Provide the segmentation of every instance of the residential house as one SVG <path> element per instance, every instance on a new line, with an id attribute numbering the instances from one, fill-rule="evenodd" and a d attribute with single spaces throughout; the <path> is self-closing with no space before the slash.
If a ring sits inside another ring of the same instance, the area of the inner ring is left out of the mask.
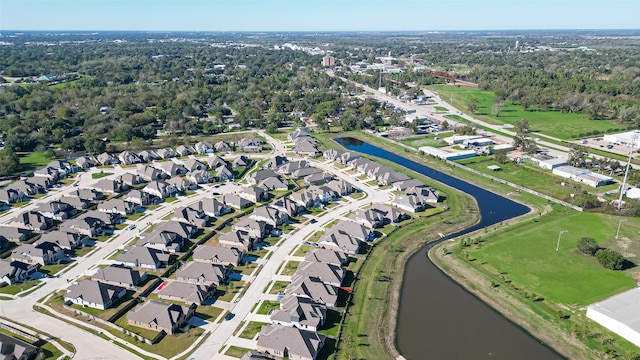
<path id="1" fill-rule="evenodd" d="M 423 182 L 416 179 L 408 179 L 410 180 L 400 181 L 393 183 L 393 190 L 398 191 L 404 192 L 406 190 L 410 188 L 415 188 L 426 187 L 426 186 Z"/>
<path id="2" fill-rule="evenodd" d="M 268 234 L 267 224 L 263 221 L 252 218 L 244 218 L 232 226 L 233 231 L 241 231 L 247 233 L 251 238 L 261 239 Z"/>
<path id="3" fill-rule="evenodd" d="M 129 215 L 135 213 L 139 209 L 139 205 L 132 202 L 129 202 L 121 199 L 113 198 L 106 201 L 102 202 L 98 204 L 98 211 L 102 212 L 111 213 L 117 213 L 123 216 Z"/>
<path id="4" fill-rule="evenodd" d="M 159 164 L 158 169 L 165 173 L 167 175 L 171 177 L 173 176 L 182 175 L 186 174 L 188 170 L 185 166 L 172 161 L 167 161 Z"/>
<path id="5" fill-rule="evenodd" d="M 194 170 L 196 171 L 191 171 L 186 174 L 185 177 L 189 181 L 194 184 L 206 184 L 215 181 L 215 179 L 213 175 L 209 172 L 205 170 Z"/>
<path id="6" fill-rule="evenodd" d="M 322 170 L 319 169 L 314 167 L 304 167 L 302 168 L 297 169 L 293 170 L 290 174 L 296 179 L 299 179 L 307 177 L 311 175 L 318 174 L 322 173 Z M 282 170 L 287 167 L 286 166 L 278 170 L 284 171 Z"/>
<path id="7" fill-rule="evenodd" d="M 294 140 L 294 144 L 292 149 L 296 154 L 303 155 L 314 156 L 320 153 L 317 142 L 316 140 L 310 137 L 301 137 Z"/>
<path id="8" fill-rule="evenodd" d="M 380 185 L 384 186 L 391 185 L 396 182 L 401 181 L 406 181 L 411 179 L 405 174 L 397 171 L 388 171 L 383 173 L 382 173 L 377 176 L 376 179 Z"/>
<path id="9" fill-rule="evenodd" d="M 178 193 L 178 189 L 176 187 L 165 182 L 156 180 L 157 181 L 151 181 L 148 185 L 144 187 L 142 191 L 149 194 L 157 197 L 163 199 L 174 196 Z"/>
<path id="10" fill-rule="evenodd" d="M 206 163 L 207 163 L 210 169 L 215 169 L 220 166 L 224 166 L 228 164 L 227 163 L 226 161 L 220 157 L 215 155 L 211 155 L 206 159 Z"/>
<path id="11" fill-rule="evenodd" d="M 155 151 L 158 156 L 162 159 L 168 159 L 176 156 L 175 152 L 173 152 L 173 150 L 166 148 L 162 149 L 159 149 Z"/>
<path id="12" fill-rule="evenodd" d="M 153 151 L 147 150 L 142 150 L 137 153 L 138 157 L 140 158 L 143 163 L 151 162 L 158 159 L 159 157 Z"/>
<path id="13" fill-rule="evenodd" d="M 150 193 L 144 192 L 135 189 L 132 190 L 123 197 L 123 200 L 140 206 L 145 206 L 159 203 L 159 198 L 152 195 Z"/>
<path id="14" fill-rule="evenodd" d="M 319 238 L 318 245 L 319 247 L 325 249 L 330 249 L 340 251 L 352 255 L 358 254 L 362 245 L 362 241 L 348 234 L 337 232 L 329 232 Z"/>
<path id="15" fill-rule="evenodd" d="M 184 192 L 190 189 L 193 190 L 197 189 L 198 187 L 196 183 L 193 183 L 187 179 L 183 177 L 174 177 L 167 180 L 166 181 L 167 184 L 174 186 L 177 190 L 179 192 Z"/>
<path id="16" fill-rule="evenodd" d="M 175 253 L 179 251 L 184 244 L 184 238 L 175 233 L 166 231 L 153 231 L 150 235 L 145 235 L 138 240 L 135 245 L 160 251 L 166 253 Z"/>
<path id="17" fill-rule="evenodd" d="M 333 191 L 334 193 L 333 197 L 338 198 L 336 197 L 346 196 L 350 195 L 354 190 L 352 184 L 342 179 L 334 180 L 327 183 L 325 186 Z"/>
<path id="18" fill-rule="evenodd" d="M 315 194 L 307 189 L 294 193 L 290 195 L 290 199 L 304 209 L 312 207 L 316 204 L 317 200 Z"/>
<path id="19" fill-rule="evenodd" d="M 41 168 L 34 171 L 33 175 L 37 178 L 38 177 L 43 177 L 48 179 L 52 181 L 55 181 L 59 179 L 64 178 L 56 169 L 46 166 L 46 167 Z"/>
<path id="20" fill-rule="evenodd" d="M 323 304 L 329 308 L 334 308 L 336 305 L 338 297 L 338 290 L 335 286 L 322 282 L 319 278 L 313 277 L 305 277 L 301 276 L 292 281 L 287 287 L 284 292 L 287 295 L 292 295 L 300 297 L 308 298 L 318 303 Z"/>
<path id="21" fill-rule="evenodd" d="M 164 221 L 156 225 L 152 234 L 159 231 L 163 231 L 175 233 L 184 239 L 190 239 L 197 233 L 198 229 L 197 227 L 184 222 L 176 221 Z"/>
<path id="22" fill-rule="evenodd" d="M 151 166 L 146 165 L 144 166 L 140 166 L 137 171 L 140 177 L 146 181 L 150 181 L 161 180 L 167 177 L 163 171 Z"/>
<path id="23" fill-rule="evenodd" d="M 4 334 L 0 334 L 0 353 L 3 357 L 3 359 L 10 360 L 14 359 L 21 360 L 27 360 L 36 359 L 39 354 L 38 348 L 26 342 L 21 340 Z M 46 81 L 46 77 L 41 80 L 38 81 Z"/>
<path id="24" fill-rule="evenodd" d="M 282 156 L 276 155 L 276 156 L 272 158 L 262 166 L 264 167 L 262 168 L 275 170 L 287 163 L 289 162 L 288 158 L 286 156 Z"/>
<path id="25" fill-rule="evenodd" d="M 368 227 L 371 228 L 381 227 L 384 226 L 384 222 L 385 218 L 384 215 L 371 209 L 362 210 L 362 209 L 358 209 L 348 217 L 353 221 Z"/>
<path id="26" fill-rule="evenodd" d="M 197 306 L 194 304 L 189 307 L 153 300 L 149 300 L 131 311 L 127 312 L 127 320 L 129 325 L 160 332 L 163 331 L 169 334 L 174 334 L 181 328 L 187 325 L 188 321 L 193 315 Z"/>
<path id="27" fill-rule="evenodd" d="M 18 191 L 19 197 L 23 198 L 29 196 L 33 196 L 37 194 L 45 191 L 45 188 L 31 182 L 32 178 L 26 180 L 24 179 L 18 180 L 13 183 L 9 184 L 5 189 Z"/>
<path id="28" fill-rule="evenodd" d="M 386 222 L 390 222 L 397 223 L 408 218 L 406 214 L 393 207 L 382 204 L 372 204 L 371 210 L 383 216 Z"/>
<path id="29" fill-rule="evenodd" d="M 208 170 L 208 166 L 197 159 L 193 158 L 188 159 L 184 161 L 184 167 L 188 170 L 186 171 L 204 170 Z"/>
<path id="30" fill-rule="evenodd" d="M 203 198 L 199 203 L 198 208 L 203 211 L 210 217 L 218 217 L 228 213 L 232 211 L 230 207 L 221 202 L 215 198 Z"/>
<path id="31" fill-rule="evenodd" d="M 72 193 L 68 194 L 71 196 L 76 196 L 82 199 L 84 199 L 90 201 L 97 201 L 103 199 L 104 197 L 103 193 L 94 189 L 82 188 L 70 192 Z"/>
<path id="32" fill-rule="evenodd" d="M 189 262 L 185 267 L 181 268 L 176 271 L 176 279 L 180 281 L 216 287 L 226 282 L 230 273 L 231 273 L 233 266 L 229 265 L 225 266 L 216 264 L 201 262 Z"/>
<path id="33" fill-rule="evenodd" d="M 77 211 L 74 207 L 65 202 L 55 201 L 45 202 L 39 203 L 36 207 L 36 211 L 46 217 L 55 220 L 64 220 L 71 216 L 76 215 Z"/>
<path id="34" fill-rule="evenodd" d="M 64 222 L 60 226 L 60 230 L 68 232 L 78 233 L 86 236 L 93 237 L 102 235 L 103 232 L 107 225 L 100 219 L 93 217 L 86 217 L 82 216 L 77 218 L 71 219 Z"/>
<path id="35" fill-rule="evenodd" d="M 98 281 L 87 280 L 83 280 L 78 283 L 71 285 L 64 296 L 64 301 L 69 302 L 83 306 L 101 310 L 105 310 L 110 307 L 126 294 L 126 288 Z"/>
<path id="36" fill-rule="evenodd" d="M 284 191 L 288 190 L 288 184 L 284 182 L 278 178 L 274 177 L 270 177 L 260 181 L 258 184 L 258 187 L 265 189 L 269 191 L 277 190 L 280 191 Z"/>
<path id="37" fill-rule="evenodd" d="M 287 358 L 293 360 L 315 360 L 325 343 L 325 336 L 311 331 L 302 330 L 295 327 L 282 326 L 276 325 L 268 325 L 262 327 L 257 340 L 257 350 L 262 353 L 281 359 Z"/>
<path id="38" fill-rule="evenodd" d="M 263 148 L 262 143 L 262 142 L 259 138 L 251 137 L 246 137 L 241 139 L 235 144 L 238 148 L 239 146 L 243 152 L 261 152 Z"/>
<path id="39" fill-rule="evenodd" d="M 187 156 L 192 154 L 194 152 L 189 147 L 182 145 L 181 145 L 176 148 L 176 152 L 178 155 L 179 156 Z"/>
<path id="40" fill-rule="evenodd" d="M 96 157 L 96 159 L 100 165 L 109 165 L 116 164 L 118 163 L 118 159 L 111 154 L 107 153 L 108 152 L 103 152 Z"/>
<path id="41" fill-rule="evenodd" d="M 202 210 L 197 208 L 189 207 L 180 207 L 175 210 L 170 220 L 174 220 L 186 223 L 197 227 L 202 228 L 206 226 L 209 219 L 209 216 Z"/>
<path id="42" fill-rule="evenodd" d="M 142 161 L 139 156 L 135 152 L 129 151 L 124 151 L 118 154 L 118 159 L 121 164 L 128 165 L 141 163 Z"/>
<path id="43" fill-rule="evenodd" d="M 425 204 L 419 196 L 411 194 L 413 195 L 396 195 L 391 202 L 392 205 L 397 207 L 403 210 L 413 213 L 419 212 L 425 210 Z"/>
<path id="44" fill-rule="evenodd" d="M 83 247 L 88 244 L 90 239 L 87 235 L 76 233 L 64 231 L 53 231 L 46 233 L 42 234 L 40 238 L 36 243 L 44 242 L 48 242 L 56 244 L 61 248 L 65 250 L 70 250 Z"/>
<path id="45" fill-rule="evenodd" d="M 228 152 L 232 151 L 232 149 L 230 145 L 226 142 L 222 141 L 220 141 L 214 144 L 214 148 L 215 152 Z"/>
<path id="46" fill-rule="evenodd" d="M 287 140 L 292 142 L 299 138 L 304 137 L 310 137 L 311 128 L 307 128 L 305 127 L 303 128 L 297 128 L 292 132 L 287 135 Z"/>
<path id="47" fill-rule="evenodd" d="M 315 332 L 323 325 L 327 317 L 327 309 L 324 305 L 317 303 L 310 299 L 296 296 L 286 296 L 280 300 L 280 309 L 271 312 L 270 319 L 272 324 L 295 327 L 299 329 Z"/>
<path id="48" fill-rule="evenodd" d="M 193 260 L 196 262 L 210 263 L 210 264 L 226 266 L 228 265 L 237 266 L 241 263 L 245 252 L 235 247 L 228 247 L 205 245 L 198 245 L 193 252 Z"/>
<path id="49" fill-rule="evenodd" d="M 304 160 L 297 160 L 295 161 L 291 161 L 284 164 L 274 170 L 281 174 L 294 174 L 294 172 L 299 171 L 305 169 L 316 171 L 321 171 L 316 168 L 310 167 L 308 161 Z"/>
<path id="50" fill-rule="evenodd" d="M 362 225 L 352 221 L 340 221 L 325 232 L 327 233 L 333 233 L 337 232 L 347 234 L 361 241 L 370 241 L 374 239 L 374 233 L 373 229 Z"/>
<path id="51" fill-rule="evenodd" d="M 232 207 L 236 209 L 242 209 L 250 206 L 254 204 L 250 201 L 237 195 L 233 194 L 224 194 L 222 198 L 222 202 L 226 205 Z"/>
<path id="52" fill-rule="evenodd" d="M 39 212 L 35 211 L 27 211 L 20 214 L 15 218 L 16 222 L 25 227 L 36 231 L 41 230 L 45 230 L 53 226 L 53 218 L 45 216 Z"/>
<path id="53" fill-rule="evenodd" d="M 121 193 L 129 189 L 128 185 L 116 179 L 102 178 L 91 187 L 105 193 L 110 193 L 112 194 Z"/>
<path id="54" fill-rule="evenodd" d="M 34 273 L 38 270 L 38 264 L 31 264 L 13 260 L 6 260 L 0 259 L 0 284 L 11 285 L 17 283 L 21 283 L 25 281 Z"/>
<path id="55" fill-rule="evenodd" d="M 265 169 L 261 169 L 254 173 L 250 174 L 246 177 L 246 179 L 250 184 L 254 185 L 267 178 L 272 177 L 278 177 L 278 174 L 277 174 L 271 170 Z"/>
<path id="56" fill-rule="evenodd" d="M 33 234 L 32 230 L 24 228 L 9 226 L 4 226 L 0 225 L 0 236 L 9 240 L 16 241 L 24 241 L 30 238 Z"/>
<path id="57" fill-rule="evenodd" d="M 440 198 L 439 194 L 436 190 L 432 188 L 420 187 L 412 187 L 405 190 L 405 195 L 414 195 L 418 196 L 423 203 L 428 204 L 437 204 Z"/>
<path id="58" fill-rule="evenodd" d="M 131 187 L 141 183 L 145 181 L 137 175 L 135 174 L 130 173 L 126 173 L 117 177 L 116 180 L 127 185 Z"/>
<path id="59" fill-rule="evenodd" d="M 124 252 L 117 255 L 115 261 L 115 262 L 125 266 L 150 269 L 157 269 L 168 263 L 170 258 L 170 254 L 149 247 L 141 246 L 133 246 Z"/>
<path id="60" fill-rule="evenodd" d="M 231 232 L 221 235 L 218 239 L 220 246 L 231 248 L 236 248 L 242 251 L 247 252 L 253 248 L 255 238 L 250 236 L 248 233 L 240 230 L 232 230 Z"/>
<path id="61" fill-rule="evenodd" d="M 305 256 L 305 262 L 317 262 L 336 265 L 337 266 L 342 266 L 348 264 L 348 257 L 344 252 L 327 249 L 317 248 L 308 252 Z"/>
<path id="62" fill-rule="evenodd" d="M 237 193 L 237 195 L 248 200 L 252 202 L 262 202 L 267 201 L 269 197 L 269 193 L 260 187 L 242 187 Z"/>
<path id="63" fill-rule="evenodd" d="M 232 166 L 233 168 L 246 167 L 250 165 L 251 164 L 251 160 L 244 155 L 239 155 L 235 157 L 232 162 Z"/>
<path id="64" fill-rule="evenodd" d="M 334 175 L 324 172 L 320 172 L 322 173 L 317 173 L 309 175 L 305 177 L 304 178 L 304 182 L 309 185 L 318 185 L 325 184 L 334 179 Z"/>
<path id="65" fill-rule="evenodd" d="M 303 261 L 299 265 L 293 277 L 294 278 L 301 276 L 306 277 L 315 277 L 319 279 L 323 282 L 338 287 L 340 287 L 345 276 L 346 272 L 340 265 L 336 265 L 317 262 L 312 262 Z"/>
<path id="66" fill-rule="evenodd" d="M 95 166 L 96 164 L 95 160 L 91 157 L 88 157 L 83 156 L 76 158 L 75 163 L 76 161 L 76 166 L 83 169 L 87 169 Z"/>
<path id="67" fill-rule="evenodd" d="M 64 196 L 60 198 L 60 201 L 67 204 L 71 206 L 77 210 L 81 210 L 86 209 L 92 205 L 91 201 L 75 196 Z"/>
<path id="68" fill-rule="evenodd" d="M 340 157 L 343 153 L 343 152 L 337 149 L 333 148 L 326 150 L 323 153 L 323 157 L 324 159 L 329 161 L 333 161 Z"/>
<path id="69" fill-rule="evenodd" d="M 307 190 L 313 194 L 316 200 L 316 203 L 326 203 L 332 201 L 334 196 L 334 192 L 329 188 L 325 186 L 322 186 L 310 185 Z"/>
<path id="70" fill-rule="evenodd" d="M 56 182 L 55 180 L 50 179 L 46 177 L 41 177 L 35 176 L 34 177 L 30 177 L 27 181 L 38 189 L 39 192 L 42 193 L 46 192 L 45 190 L 53 187 Z"/>
<path id="71" fill-rule="evenodd" d="M 226 165 L 221 165 L 216 168 L 215 168 L 214 172 L 215 174 L 215 178 L 219 181 L 231 181 L 234 179 L 235 175 L 233 171 L 229 166 L 229 165 L 224 164 Z"/>
<path id="72" fill-rule="evenodd" d="M 273 207 L 262 206 L 255 209 L 249 218 L 254 220 L 264 222 L 274 228 L 279 226 L 283 224 L 288 220 L 288 216 L 286 212 L 281 212 Z"/>
<path id="73" fill-rule="evenodd" d="M 199 142 L 194 145 L 195 149 L 198 154 L 204 154 L 211 153 L 214 151 L 214 147 L 211 143 L 205 142 Z"/>
<path id="74" fill-rule="evenodd" d="M 22 193 L 13 189 L 3 188 L 1 189 L 0 190 L 0 201 L 5 202 L 3 203 L 10 204 L 15 203 L 23 200 L 26 196 Z"/>
<path id="75" fill-rule="evenodd" d="M 112 265 L 111 266 L 99 269 L 95 274 L 91 276 L 92 280 L 128 288 L 134 288 L 144 283 L 147 278 L 147 273 L 125 267 Z"/>
<path id="76" fill-rule="evenodd" d="M 56 244 L 48 242 L 40 242 L 37 244 L 24 244 L 20 245 L 11 252 L 11 260 L 18 261 L 32 265 L 37 264 L 43 266 L 56 263 L 65 257 L 64 251 Z"/>
<path id="77" fill-rule="evenodd" d="M 216 287 L 202 284 L 191 283 L 179 281 L 171 281 L 157 293 L 159 298 L 174 301 L 178 301 L 190 304 L 202 305 L 215 294 Z"/>
<path id="78" fill-rule="evenodd" d="M 269 204 L 268 206 L 288 215 L 290 217 L 295 216 L 303 209 L 296 203 L 291 199 L 284 197 L 280 197 L 282 198 L 277 199 Z"/>

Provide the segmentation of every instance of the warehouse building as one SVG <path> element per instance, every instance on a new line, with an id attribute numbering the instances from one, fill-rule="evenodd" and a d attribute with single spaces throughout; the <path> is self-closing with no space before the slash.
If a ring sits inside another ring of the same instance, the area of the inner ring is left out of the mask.
<path id="1" fill-rule="evenodd" d="M 634 344 L 640 347 L 640 288 L 636 288 L 611 297 L 603 301 L 588 306 L 586 316 L 596 322 Z"/>

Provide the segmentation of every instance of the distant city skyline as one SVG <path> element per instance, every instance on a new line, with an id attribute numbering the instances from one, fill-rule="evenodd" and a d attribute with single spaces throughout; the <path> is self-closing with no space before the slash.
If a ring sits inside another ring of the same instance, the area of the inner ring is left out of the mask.
<path id="1" fill-rule="evenodd" d="M 134 0 L 0 0 L 0 31 L 13 30 L 76 30 L 191 31 L 408 31 L 570 29 L 640 29 L 640 0 L 610 0 L 605 2 L 592 0 L 531 0 L 524 2 L 512 0 L 451 0 L 447 1 L 419 0 L 390 1 L 385 0 Z"/>

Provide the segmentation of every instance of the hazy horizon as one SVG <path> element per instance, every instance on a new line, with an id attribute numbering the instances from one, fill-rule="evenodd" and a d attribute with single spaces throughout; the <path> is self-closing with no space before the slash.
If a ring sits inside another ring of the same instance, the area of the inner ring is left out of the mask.
<path id="1" fill-rule="evenodd" d="M 408 0 L 398 3 L 382 0 L 274 0 L 270 1 L 252 0 L 183 0 L 179 2 L 168 0 L 0 0 L 0 31 L 107 31 L 208 32 L 412 32 L 451 31 L 564 30 L 634 30 L 640 27 L 636 15 L 640 13 L 640 0 L 612 0 L 605 3 L 593 0 L 532 0 L 525 3 L 503 0 L 454 0 L 446 2 L 434 2 L 427 0 Z"/>

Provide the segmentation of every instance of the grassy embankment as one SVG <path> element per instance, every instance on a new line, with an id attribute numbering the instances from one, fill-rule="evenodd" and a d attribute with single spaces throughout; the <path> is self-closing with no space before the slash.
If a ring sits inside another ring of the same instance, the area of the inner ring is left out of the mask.
<path id="1" fill-rule="evenodd" d="M 449 233 L 455 228 L 466 227 L 476 222 L 478 218 L 475 203 L 473 199 L 421 175 L 381 159 L 375 160 L 395 168 L 442 190 L 447 194 L 449 210 L 432 217 L 420 217 L 404 223 L 401 227 L 373 248 L 357 277 L 351 306 L 346 314 L 336 357 L 341 358 L 393 359 L 397 354 L 394 344 L 394 333 L 399 293 L 402 282 L 405 261 L 429 241 L 437 238 L 437 233 Z M 389 142 L 377 143 L 378 139 L 359 133 L 340 133 L 340 135 L 357 137 L 403 154 L 405 149 Z M 327 147 L 337 147 L 330 139 L 337 135 L 324 133 L 317 136 Z"/>
<path id="2" fill-rule="evenodd" d="M 438 266 L 476 295 L 550 346 L 569 358 L 602 359 L 607 352 L 610 357 L 632 358 L 639 353 L 636 347 L 585 317 L 585 306 L 634 287 L 640 276 L 640 270 L 633 268 L 620 272 L 603 269 L 594 258 L 582 255 L 576 248 L 577 240 L 582 237 L 594 237 L 602 247 L 615 249 L 632 260 L 640 254 L 640 245 L 630 241 L 640 230 L 640 221 L 634 220 L 623 223 L 619 239 L 614 238 L 620 218 L 602 214 L 578 212 L 553 205 L 557 208 L 552 212 L 533 220 L 464 240 L 472 245 L 461 247 L 459 243 L 444 243 L 433 249 L 429 255 Z M 569 230 L 561 238 L 559 251 L 555 251 L 560 230 Z M 452 254 L 447 255 L 443 248 L 447 248 Z"/>
<path id="3" fill-rule="evenodd" d="M 491 113 L 495 97 L 495 93 L 456 86 L 438 85 L 428 87 L 428 89 L 438 93 L 440 97 L 462 111 L 466 111 L 473 98 L 478 100 L 478 110 L 474 116 L 478 119 L 494 124 L 509 124 L 513 125 L 521 119 L 525 119 L 529 122 L 531 131 L 538 132 L 561 139 L 568 140 L 587 136 L 595 131 L 602 133 L 624 131 L 626 128 L 611 121 L 603 120 L 590 120 L 586 114 L 566 113 L 559 111 L 543 111 L 539 109 L 531 108 L 527 111 L 520 105 L 506 100 L 498 118 Z"/>

